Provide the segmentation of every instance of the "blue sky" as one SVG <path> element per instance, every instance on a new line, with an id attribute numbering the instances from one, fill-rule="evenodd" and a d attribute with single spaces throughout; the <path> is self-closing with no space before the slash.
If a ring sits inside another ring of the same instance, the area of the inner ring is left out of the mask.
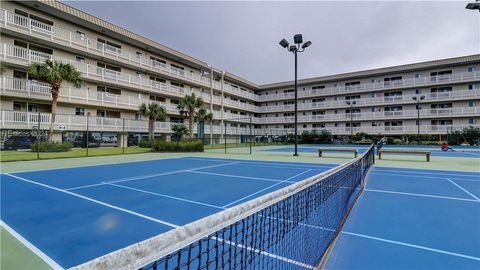
<path id="1" fill-rule="evenodd" d="M 480 13 L 464 9 L 467 1 L 397 1 L 343 2 L 326 1 L 308 2 L 241 2 L 223 1 L 207 2 L 197 1 L 193 2 L 181 1 L 174 2 L 158 1 L 64 1 L 65 3 L 199 59 L 219 69 L 227 71 L 257 83 L 264 83 L 293 80 L 293 56 L 277 44 L 283 37 L 290 41 L 295 33 L 302 33 L 305 40 L 311 40 L 313 45 L 299 56 L 299 78 L 305 78 L 422 61 L 480 53 Z"/>

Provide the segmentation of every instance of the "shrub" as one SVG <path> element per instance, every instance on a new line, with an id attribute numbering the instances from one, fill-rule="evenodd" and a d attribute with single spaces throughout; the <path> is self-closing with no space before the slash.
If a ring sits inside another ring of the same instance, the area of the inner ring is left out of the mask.
<path id="1" fill-rule="evenodd" d="M 138 146 L 142 148 L 151 148 L 151 144 L 149 140 L 141 140 L 138 142 Z"/>
<path id="2" fill-rule="evenodd" d="M 37 142 L 32 143 L 31 148 L 32 151 L 37 152 L 37 151 L 42 152 L 65 152 L 70 151 L 73 146 L 72 143 L 68 142 L 56 142 L 52 141 L 40 142 L 35 141 Z"/>
<path id="3" fill-rule="evenodd" d="M 203 144 L 201 140 L 197 140 L 179 141 L 181 142 L 174 141 L 170 141 L 156 140 L 153 146 L 153 150 L 159 152 L 202 152 L 203 150 Z"/>
<path id="4" fill-rule="evenodd" d="M 393 139 L 392 144 L 398 145 L 402 145 L 406 144 L 403 140 L 399 139 Z"/>

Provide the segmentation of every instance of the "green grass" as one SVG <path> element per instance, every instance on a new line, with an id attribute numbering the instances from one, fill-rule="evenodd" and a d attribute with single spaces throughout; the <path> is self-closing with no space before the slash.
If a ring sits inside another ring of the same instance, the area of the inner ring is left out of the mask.
<path id="1" fill-rule="evenodd" d="M 53 269 L 29 249 L 25 246 L 6 230 L 1 226 L 0 237 L 0 269 L 18 270 L 22 269 L 34 269 L 38 270 L 49 269 Z"/>
<path id="2" fill-rule="evenodd" d="M 23 151 L 9 150 L 7 151 L 0 151 L 0 159 L 2 162 L 13 161 L 20 161 L 37 160 L 37 153 L 29 150 Z M 83 148 L 76 148 L 66 152 L 41 152 L 39 155 L 40 159 L 72 158 L 75 157 L 87 157 L 87 150 Z M 122 148 L 90 148 L 88 151 L 88 156 L 95 156 L 118 155 L 123 154 Z M 125 154 L 131 154 L 151 152 L 151 148 L 145 148 L 131 147 L 129 148 L 125 148 Z"/>

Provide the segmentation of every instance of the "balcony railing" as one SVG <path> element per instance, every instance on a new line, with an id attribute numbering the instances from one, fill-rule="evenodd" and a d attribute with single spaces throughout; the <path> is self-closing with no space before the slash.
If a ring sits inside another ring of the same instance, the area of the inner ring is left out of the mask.
<path id="1" fill-rule="evenodd" d="M 138 120 L 92 116 L 88 117 L 88 122 L 86 116 L 73 115 L 57 114 L 55 120 L 54 129 L 58 130 L 61 128 L 70 131 L 87 131 L 87 121 L 88 123 L 88 130 L 93 131 L 106 131 L 129 132 L 148 132 L 148 121 L 142 120 Z M 20 111 L 8 111 L 2 110 L 0 113 L 0 127 L 4 129 L 6 128 L 13 129 L 37 129 L 40 120 L 40 129 L 48 129 L 51 122 L 51 113 L 44 113 Z M 171 133 L 171 123 L 167 121 L 168 122 L 155 122 L 155 128 L 156 132 Z M 214 126 L 213 132 L 219 134 L 221 129 L 219 125 Z M 210 126 L 208 123 L 205 127 L 205 133 L 210 132 Z M 238 130 L 239 135 L 242 130 Z"/>
<path id="2" fill-rule="evenodd" d="M 408 125 L 406 126 L 366 126 L 354 127 L 352 128 L 354 133 L 360 132 L 377 135 L 379 134 L 383 135 L 396 134 L 417 134 L 417 125 Z M 460 130 L 464 128 L 472 126 L 480 129 L 480 125 L 422 125 L 420 128 L 420 134 L 445 134 L 454 130 Z M 269 128 L 267 129 L 255 129 L 255 133 L 257 136 L 268 135 L 273 135 L 280 136 L 294 133 L 294 128 L 285 129 L 283 128 Z M 298 132 L 301 133 L 304 131 L 323 130 L 327 130 L 336 135 L 348 135 L 352 132 L 349 127 L 336 127 L 314 128 L 305 128 L 299 127 Z"/>
<path id="3" fill-rule="evenodd" d="M 158 61 L 143 57 L 139 57 L 136 53 L 109 45 L 79 34 L 29 18 L 4 9 L 0 9 L 0 26 L 17 31 L 25 31 L 30 34 L 37 34 L 41 37 L 60 42 L 73 48 L 81 47 L 87 51 L 104 56 L 109 56 L 118 61 L 140 66 L 149 69 L 154 72 L 174 77 L 178 79 L 199 84 L 205 87 L 210 87 L 210 78 L 197 73 L 192 73 Z M 250 93 L 245 93 L 237 91 L 226 84 L 224 90 L 233 94 L 240 94 L 245 97 L 255 100 L 257 95 Z M 221 85 L 217 81 L 212 84 L 216 90 L 221 90 Z"/>

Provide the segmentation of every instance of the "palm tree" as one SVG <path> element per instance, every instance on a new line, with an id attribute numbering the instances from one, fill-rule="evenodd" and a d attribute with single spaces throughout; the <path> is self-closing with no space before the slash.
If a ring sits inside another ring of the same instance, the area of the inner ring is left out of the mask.
<path id="1" fill-rule="evenodd" d="M 184 124 L 172 124 L 171 129 L 173 133 L 173 135 L 177 140 L 177 142 L 180 141 L 183 135 L 187 135 L 189 132 L 187 128 Z"/>
<path id="2" fill-rule="evenodd" d="M 180 113 L 188 118 L 189 125 L 190 137 L 192 139 L 194 138 L 193 127 L 195 122 L 199 120 L 203 121 L 207 119 L 200 119 L 198 116 L 204 117 L 208 115 L 203 107 L 204 105 L 202 98 L 196 97 L 194 93 L 190 94 L 192 95 L 187 95 L 181 99 L 177 107 L 178 110 L 180 110 Z"/>
<path id="3" fill-rule="evenodd" d="M 80 77 L 81 73 L 71 64 L 66 64 L 56 61 L 46 60 L 46 62 L 42 64 L 33 64 L 29 67 L 28 72 L 29 76 L 41 81 L 51 84 L 51 94 L 52 98 L 51 107 L 51 122 L 49 136 L 49 140 L 52 140 L 53 136 L 52 137 L 57 107 L 57 102 L 60 92 L 61 85 L 63 81 L 71 82 L 76 87 L 81 87 L 83 81 Z"/>
<path id="4" fill-rule="evenodd" d="M 207 122 L 211 122 L 213 119 L 213 114 L 209 112 L 208 112 L 203 108 L 201 108 L 197 113 L 195 119 L 196 117 L 195 121 L 201 123 Z"/>
<path id="5" fill-rule="evenodd" d="M 148 127 L 149 137 L 149 141 L 152 142 L 154 138 L 154 122 L 157 121 L 164 121 L 166 117 L 167 114 L 165 108 L 157 103 L 153 103 L 145 104 L 147 103 L 142 103 L 139 108 L 139 113 L 143 116 L 148 118 L 149 122 Z"/>

